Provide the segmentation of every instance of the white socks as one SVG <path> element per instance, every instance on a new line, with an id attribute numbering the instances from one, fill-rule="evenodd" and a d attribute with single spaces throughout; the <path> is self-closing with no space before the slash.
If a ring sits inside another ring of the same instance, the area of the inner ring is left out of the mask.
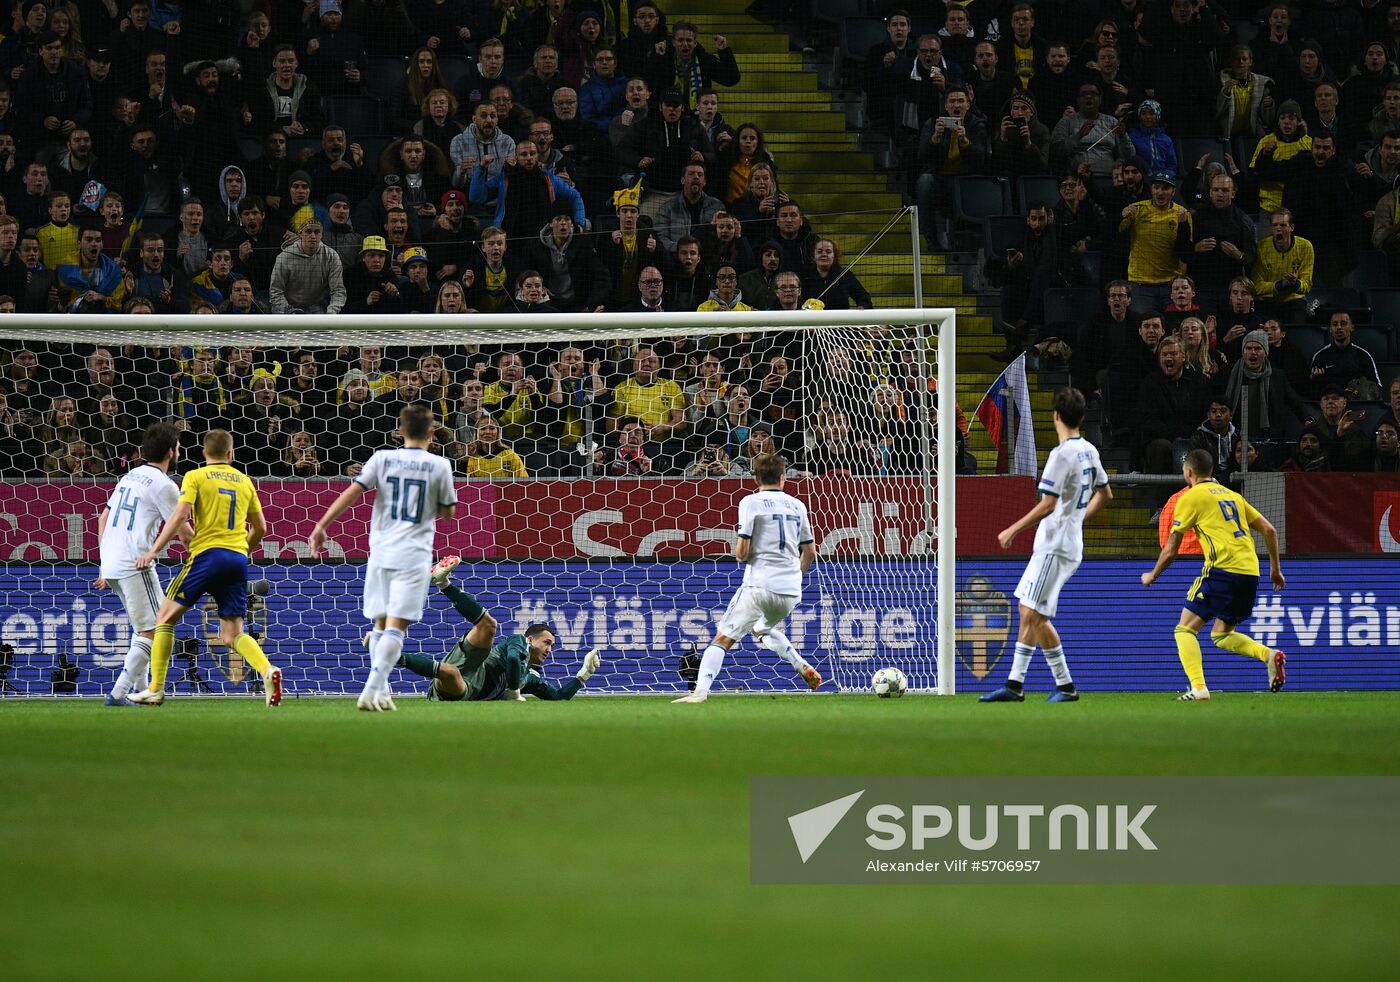
<path id="1" fill-rule="evenodd" d="M 1012 666 L 1008 677 L 1011 682 L 1023 683 L 1035 650 L 1034 646 L 1017 642 L 1015 646 Z"/>
<path id="2" fill-rule="evenodd" d="M 144 688 L 147 669 L 150 664 L 152 641 L 138 634 L 134 634 L 131 639 L 129 648 L 124 660 L 123 669 L 117 678 L 110 694 L 113 699 L 118 700 L 123 699 L 132 688 Z"/>
<path id="3" fill-rule="evenodd" d="M 1063 686 L 1072 684 L 1072 678 L 1068 668 L 1062 646 L 1058 646 L 1052 649 L 1045 650 L 1044 654 L 1047 664 L 1051 670 L 1057 686 Z"/>
<path id="4" fill-rule="evenodd" d="M 809 667 L 786 636 L 780 630 L 773 629 L 759 638 L 760 643 L 770 651 L 777 655 L 799 672 Z"/>
<path id="5" fill-rule="evenodd" d="M 384 630 L 380 635 L 372 651 L 372 662 L 368 679 L 365 689 L 367 693 L 376 693 L 388 691 L 388 676 L 398 662 L 404 640 L 403 630 L 391 627 Z"/>
<path id="6" fill-rule="evenodd" d="M 800 673 L 811 668 L 783 632 L 776 629 L 772 629 L 757 638 L 763 647 L 775 654 Z M 694 692 L 698 696 L 704 697 L 708 695 L 713 683 L 721 668 L 726 654 L 726 648 L 712 642 L 705 649 L 702 657 Z"/>
<path id="7" fill-rule="evenodd" d="M 717 644 L 712 643 L 704 650 L 694 693 L 699 696 L 707 696 L 724 660 L 726 649 Z"/>
<path id="8" fill-rule="evenodd" d="M 1056 686 L 1064 686 L 1072 684 L 1072 678 L 1061 646 L 1043 651 L 1046 662 L 1052 673 Z M 1023 683 L 1036 646 L 1028 645 L 1016 642 L 1012 665 L 1008 679 L 1013 682 Z"/>

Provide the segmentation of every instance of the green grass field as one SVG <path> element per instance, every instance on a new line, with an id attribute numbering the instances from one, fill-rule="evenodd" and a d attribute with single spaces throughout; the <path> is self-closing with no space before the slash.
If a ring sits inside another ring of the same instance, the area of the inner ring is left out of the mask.
<path id="1" fill-rule="evenodd" d="M 403 696 L 398 714 L 358 715 L 349 701 L 292 701 L 274 712 L 253 701 L 173 699 L 160 709 L 105 710 L 94 702 L 0 704 L 0 977 L 9 979 L 414 978 L 800 978 L 1396 978 L 1400 968 L 1393 935 L 1400 920 L 1400 887 L 1152 886 L 753 886 L 748 883 L 747 784 L 751 775 L 813 774 L 1400 775 L 1400 695 L 1225 695 L 1206 705 L 1178 705 L 1165 695 L 1089 695 L 1078 705 L 978 705 L 972 696 L 884 701 L 859 697 L 716 698 L 703 707 L 679 707 L 651 698 L 442 705 Z"/>

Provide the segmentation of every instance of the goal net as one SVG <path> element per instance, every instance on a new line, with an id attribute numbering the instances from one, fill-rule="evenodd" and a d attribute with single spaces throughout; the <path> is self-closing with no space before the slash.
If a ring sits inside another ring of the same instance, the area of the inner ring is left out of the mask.
<path id="1" fill-rule="evenodd" d="M 751 459 L 772 449 L 788 460 L 789 489 L 810 507 L 819 559 L 785 633 L 836 689 L 865 688 L 875 668 L 900 667 L 916 689 L 951 691 L 953 635 L 950 612 L 939 618 L 940 573 L 952 584 L 951 536 L 938 563 L 940 502 L 952 513 L 953 385 L 937 387 L 936 376 L 952 377 L 952 310 L 907 310 L 665 315 L 441 315 L 429 318 L 56 315 L 0 318 L 0 541 L 4 610 L 0 612 L 0 690 L 6 696 L 101 695 L 119 671 L 131 632 L 119 597 L 97 589 L 98 517 L 121 474 L 140 462 L 141 430 L 152 421 L 172 421 L 185 435 L 175 477 L 200 464 L 202 434 L 221 427 L 234 435 L 235 461 L 257 483 L 269 530 L 255 554 L 247 618 L 293 695 L 357 693 L 367 670 L 360 605 L 370 506 L 368 495 L 333 527 L 328 558 L 313 561 L 306 542 L 316 521 L 376 448 L 394 445 L 397 414 L 406 403 L 427 402 L 439 420 L 433 449 L 454 462 L 460 503 L 453 520 L 438 523 L 437 552 L 462 556 L 456 580 L 500 621 L 500 638 L 548 622 L 558 638 L 545 678 L 566 679 L 590 647 L 606 659 L 588 692 L 684 691 L 690 653 L 702 651 L 744 573 L 733 559 L 737 504 L 752 489 Z M 205 601 L 180 622 L 169 683 L 172 693 L 239 694 L 255 691 L 258 676 L 219 643 L 217 610 Z M 806 690 L 790 668 L 749 638 L 734 646 L 716 690 Z M 467 627 L 445 598 L 434 593 L 424 620 L 409 632 L 407 651 L 446 652 Z M 176 545 L 158 569 L 167 584 L 184 554 Z M 421 680 L 400 674 L 399 689 L 423 688 Z"/>

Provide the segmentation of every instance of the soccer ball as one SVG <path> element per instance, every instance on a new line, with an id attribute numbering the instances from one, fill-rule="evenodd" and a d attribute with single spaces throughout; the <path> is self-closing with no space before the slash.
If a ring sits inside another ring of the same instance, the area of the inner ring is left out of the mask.
<path id="1" fill-rule="evenodd" d="M 899 698 L 908 690 L 908 680 L 902 671 L 896 668 L 885 668 L 877 671 L 873 674 L 871 685 L 876 696 L 880 698 Z"/>

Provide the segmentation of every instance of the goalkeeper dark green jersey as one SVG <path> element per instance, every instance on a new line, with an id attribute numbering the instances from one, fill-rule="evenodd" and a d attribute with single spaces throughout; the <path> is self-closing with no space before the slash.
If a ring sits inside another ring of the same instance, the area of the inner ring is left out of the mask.
<path id="1" fill-rule="evenodd" d="M 543 700 L 554 701 L 571 699 L 583 685 L 577 678 L 571 678 L 559 686 L 551 684 L 529 666 L 529 643 L 523 635 L 512 636 L 485 650 L 469 644 L 465 633 L 443 660 L 443 664 L 453 665 L 461 671 L 466 688 L 462 701 L 487 701 L 501 699 L 508 690 L 516 690 Z M 468 610 L 478 610 L 469 596 L 450 584 L 442 590 L 459 613 L 469 617 Z M 433 685 L 428 691 L 428 699 L 444 699 Z"/>

